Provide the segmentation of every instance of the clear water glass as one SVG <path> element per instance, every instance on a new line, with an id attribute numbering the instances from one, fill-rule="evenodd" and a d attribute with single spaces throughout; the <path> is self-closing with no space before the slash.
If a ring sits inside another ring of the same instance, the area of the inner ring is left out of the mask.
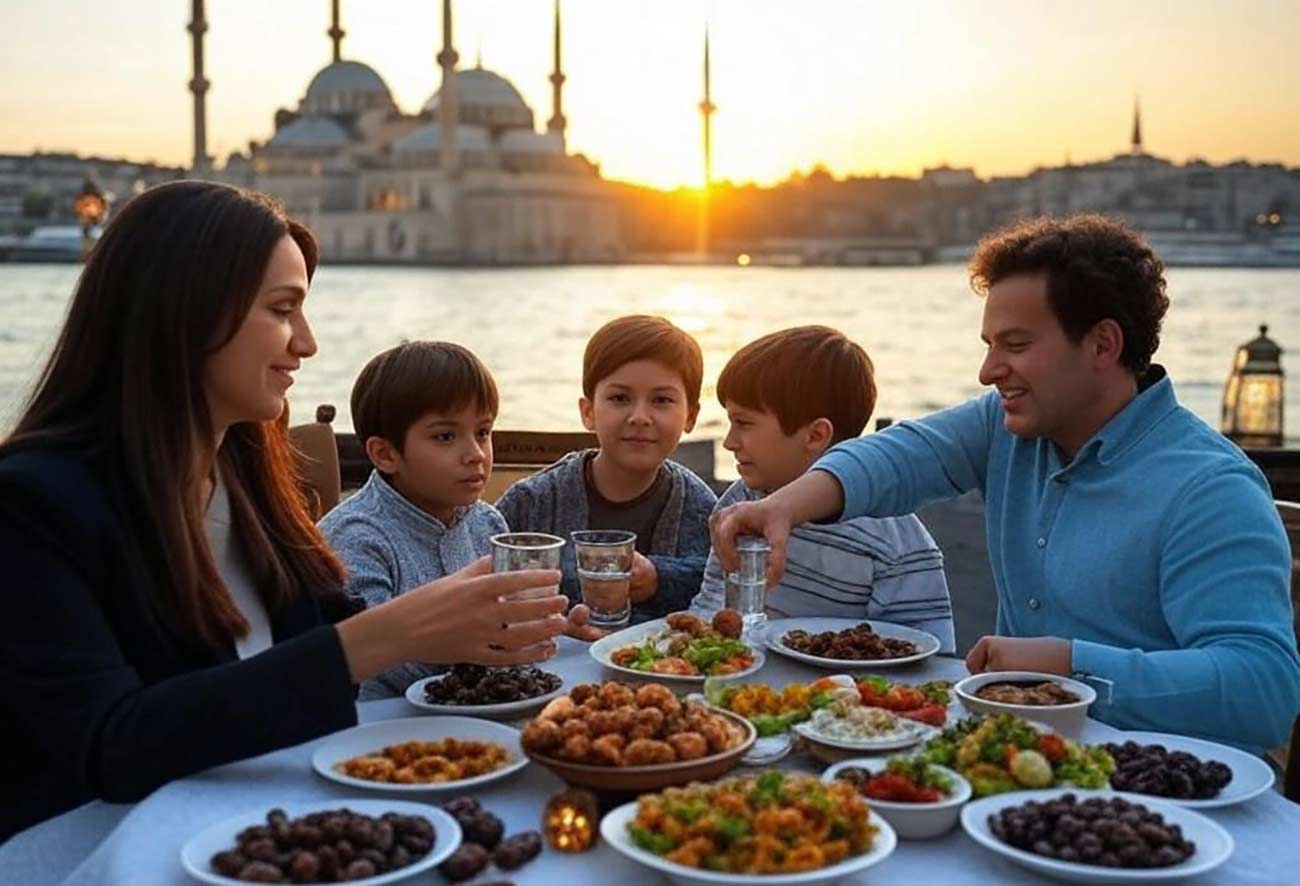
<path id="1" fill-rule="evenodd" d="M 590 609 L 588 623 L 603 630 L 616 630 L 628 626 L 631 614 L 630 581 L 637 537 L 634 532 L 621 530 L 586 530 L 570 533 L 574 544 L 583 603 Z"/>
<path id="2" fill-rule="evenodd" d="M 741 613 L 743 624 L 743 635 L 746 640 L 756 639 L 766 622 L 765 597 L 767 586 L 766 572 L 770 545 L 762 536 L 739 536 L 736 540 L 736 548 L 739 561 L 739 569 L 724 576 L 725 606 Z"/>
<path id="3" fill-rule="evenodd" d="M 493 573 L 538 569 L 560 569 L 561 550 L 566 541 L 561 537 L 543 533 L 525 532 L 514 532 L 495 535 L 490 538 Z M 550 596 L 558 591 L 555 586 L 534 588 L 510 596 L 515 599 L 526 599 Z"/>

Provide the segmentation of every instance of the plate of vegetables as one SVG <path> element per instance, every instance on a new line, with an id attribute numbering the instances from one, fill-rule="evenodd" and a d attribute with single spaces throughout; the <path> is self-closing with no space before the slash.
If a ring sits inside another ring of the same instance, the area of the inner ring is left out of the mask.
<path id="1" fill-rule="evenodd" d="M 740 621 L 727 616 L 735 611 L 723 609 L 717 614 L 711 623 L 691 613 L 681 612 L 671 614 L 665 618 L 635 625 L 594 642 L 589 649 L 590 655 L 603 666 L 627 674 L 669 681 L 702 683 L 710 676 L 742 677 L 756 672 L 765 662 L 765 654 L 740 640 Z"/>
<path id="2" fill-rule="evenodd" d="M 1102 745 L 1087 746 L 1061 736 L 1040 725 L 1018 717 L 1005 715 L 965 718 L 928 741 L 917 755 L 925 761 L 954 769 L 969 781 L 975 797 L 983 797 L 1005 792 L 1067 785 L 1088 789 L 1105 788 L 1115 767 L 1115 760 Z"/>
<path id="3" fill-rule="evenodd" d="M 760 739 L 783 734 L 796 724 L 808 720 L 814 711 L 830 705 L 836 696 L 836 691 L 852 690 L 855 686 L 847 676 L 838 675 L 819 679 L 811 684 L 793 683 L 777 690 L 763 683 L 740 683 L 729 681 L 705 681 L 704 697 L 711 704 L 744 717 L 753 724 Z"/>
<path id="4" fill-rule="evenodd" d="M 862 703 L 870 707 L 880 707 L 891 711 L 902 717 L 932 726 L 943 727 L 947 720 L 949 707 L 952 702 L 952 683 L 948 681 L 931 681 L 915 686 L 904 683 L 893 682 L 881 676 L 868 675 L 855 678 Z"/>

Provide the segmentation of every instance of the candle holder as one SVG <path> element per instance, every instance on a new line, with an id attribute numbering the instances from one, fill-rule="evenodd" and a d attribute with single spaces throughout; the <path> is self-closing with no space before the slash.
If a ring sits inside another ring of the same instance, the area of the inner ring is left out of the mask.
<path id="1" fill-rule="evenodd" d="M 543 832 L 550 847 L 560 852 L 579 853 L 591 849 L 598 840 L 599 808 L 596 798 L 591 792 L 578 789 L 568 789 L 550 799 L 546 805 L 543 817 Z"/>

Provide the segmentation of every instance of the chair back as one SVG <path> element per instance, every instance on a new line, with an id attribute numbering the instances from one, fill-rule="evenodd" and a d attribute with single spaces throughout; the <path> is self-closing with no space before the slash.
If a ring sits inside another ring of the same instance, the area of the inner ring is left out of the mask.
<path id="1" fill-rule="evenodd" d="M 318 519 L 338 504 L 341 496 L 341 481 L 339 452 L 331 422 L 336 414 L 333 406 L 324 405 L 317 408 L 316 422 L 289 427 L 289 433 L 295 452 L 295 458 L 313 513 L 313 518 Z"/>

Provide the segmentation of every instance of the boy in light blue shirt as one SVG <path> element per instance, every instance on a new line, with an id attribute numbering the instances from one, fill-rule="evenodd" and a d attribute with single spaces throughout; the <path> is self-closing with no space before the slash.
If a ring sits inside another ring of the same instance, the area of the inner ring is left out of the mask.
<path id="1" fill-rule="evenodd" d="M 740 532 L 763 532 L 773 544 L 773 572 L 780 573 L 788 528 L 803 521 L 897 514 L 977 488 L 985 495 L 989 553 L 999 596 L 998 636 L 980 639 L 966 660 L 971 671 L 1023 670 L 1076 675 L 1100 687 L 1091 715 L 1120 728 L 1192 734 L 1259 751 L 1282 744 L 1300 708 L 1300 673 L 1289 593 L 1291 564 L 1288 544 L 1265 478 L 1239 449 L 1178 403 L 1163 367 L 1150 364 L 1168 302 L 1161 261 L 1132 229 L 1098 216 L 1030 221 L 984 240 L 972 261 L 972 283 L 986 296 L 982 335 L 989 348 L 979 379 L 997 390 L 959 406 L 833 448 L 807 475 L 760 502 L 738 504 L 718 519 L 713 539 L 724 564 L 734 563 L 734 536 Z"/>

